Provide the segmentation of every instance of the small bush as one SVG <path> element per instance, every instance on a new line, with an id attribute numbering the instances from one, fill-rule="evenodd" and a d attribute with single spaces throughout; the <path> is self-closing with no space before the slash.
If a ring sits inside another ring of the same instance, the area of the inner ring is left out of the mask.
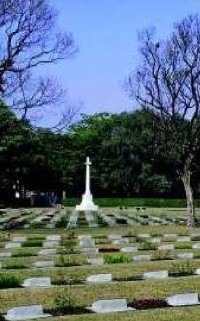
<path id="1" fill-rule="evenodd" d="M 104 262 L 108 264 L 123 263 L 129 263 L 131 260 L 130 256 L 127 254 L 120 253 L 118 254 L 106 254 L 103 256 L 104 260 Z"/>
<path id="2" fill-rule="evenodd" d="M 151 299 L 134 299 L 132 302 L 128 303 L 128 307 L 130 307 L 134 308 L 138 310 L 152 309 L 168 307 L 169 306 L 165 299 L 157 299 L 153 298 Z"/>
<path id="3" fill-rule="evenodd" d="M 185 262 L 177 262 L 173 263 L 170 269 L 169 270 L 169 276 L 177 277 L 181 276 L 185 276 L 194 274 L 195 269 L 192 265 L 191 262 L 187 261 Z"/>
<path id="4" fill-rule="evenodd" d="M 22 243 L 22 247 L 42 247 L 43 243 L 43 241 L 39 239 L 40 240 L 34 239 L 36 240 L 28 240 Z"/>
<path id="5" fill-rule="evenodd" d="M 22 269 L 27 268 L 24 263 L 16 262 L 12 262 L 10 263 L 6 263 L 6 264 L 5 268 L 8 269 Z"/>
<path id="6" fill-rule="evenodd" d="M 109 253 L 118 252 L 121 250 L 119 248 L 111 247 L 100 247 L 98 250 L 99 253 Z"/>
<path id="7" fill-rule="evenodd" d="M 152 258 L 153 261 L 166 260 L 172 260 L 173 258 L 173 256 L 171 252 L 169 251 L 171 250 L 156 250 L 158 251 L 154 251 Z"/>
<path id="8" fill-rule="evenodd" d="M 11 275 L 5 274 L 4 275 L 0 275 L 0 289 L 13 288 L 19 287 L 20 286 L 20 282 L 19 277 L 18 279 L 15 275 Z"/>
<path id="9" fill-rule="evenodd" d="M 141 243 L 139 247 L 139 250 L 155 250 L 156 249 L 156 245 L 147 241 L 145 241 Z"/>
<path id="10" fill-rule="evenodd" d="M 183 243 L 178 243 L 175 245 L 175 249 L 192 249 L 192 243 L 190 242 L 181 242 Z"/>

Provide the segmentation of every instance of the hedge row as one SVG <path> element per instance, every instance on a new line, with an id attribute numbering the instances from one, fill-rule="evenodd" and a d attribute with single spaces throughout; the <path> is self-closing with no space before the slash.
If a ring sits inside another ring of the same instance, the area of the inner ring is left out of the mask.
<path id="1" fill-rule="evenodd" d="M 128 198 L 124 199 L 120 198 L 98 198 L 94 199 L 95 204 L 99 205 L 101 207 L 118 207 L 122 206 L 127 207 L 164 207 L 179 208 L 186 207 L 186 200 L 184 199 L 174 199 L 146 198 Z M 65 198 L 62 203 L 66 206 L 73 207 L 81 202 L 81 199 L 73 198 Z M 200 199 L 195 201 L 195 205 L 200 208 Z"/>

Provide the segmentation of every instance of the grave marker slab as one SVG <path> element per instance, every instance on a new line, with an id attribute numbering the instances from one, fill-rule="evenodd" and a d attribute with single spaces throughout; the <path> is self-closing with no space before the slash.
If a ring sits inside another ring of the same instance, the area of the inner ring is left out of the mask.
<path id="1" fill-rule="evenodd" d="M 158 250 L 174 250 L 175 247 L 174 244 L 161 244 L 158 248 Z"/>
<path id="2" fill-rule="evenodd" d="M 138 250 L 138 248 L 136 247 L 124 247 L 123 249 L 122 247 L 120 251 L 123 253 L 131 253 L 139 251 Z"/>
<path id="3" fill-rule="evenodd" d="M 183 294 L 179 294 L 175 295 L 172 296 L 167 298 L 167 303 L 172 306 L 182 306 L 195 305 L 199 304 L 198 297 L 198 293 L 187 293 Z"/>
<path id="4" fill-rule="evenodd" d="M 181 236 L 177 238 L 177 242 L 190 242 L 191 241 L 191 237 L 189 236 Z"/>
<path id="5" fill-rule="evenodd" d="M 104 262 L 103 258 L 90 258 L 92 259 L 88 259 L 88 263 L 95 266 L 98 265 L 103 265 L 104 263 Z"/>
<path id="6" fill-rule="evenodd" d="M 24 287 L 47 287 L 51 286 L 51 279 L 48 277 L 39 277 L 37 278 L 30 278 L 25 280 L 22 285 Z"/>
<path id="7" fill-rule="evenodd" d="M 178 253 L 177 256 L 178 259 L 187 260 L 192 260 L 194 256 L 194 254 L 192 253 Z"/>
<path id="8" fill-rule="evenodd" d="M 138 262 L 146 262 L 151 260 L 151 255 L 138 255 L 133 257 L 133 261 Z"/>
<path id="9" fill-rule="evenodd" d="M 112 274 L 95 274 L 97 275 L 92 275 L 86 278 L 86 282 L 89 283 L 104 283 L 111 282 L 112 280 Z"/>
<path id="10" fill-rule="evenodd" d="M 5 249 L 20 248 L 21 247 L 21 243 L 19 242 L 9 242 L 5 244 Z"/>
<path id="11" fill-rule="evenodd" d="M 49 256 L 56 255 L 56 249 L 42 249 L 44 250 L 40 250 L 38 253 L 38 255 L 45 256 Z"/>
<path id="12" fill-rule="evenodd" d="M 58 247 L 59 246 L 59 242 L 57 241 L 46 241 L 44 242 L 43 243 L 43 247 L 47 248 L 51 248 Z"/>
<path id="13" fill-rule="evenodd" d="M 24 242 L 28 239 L 27 238 L 26 236 L 16 236 L 18 237 L 14 237 L 12 238 L 12 242 L 16 242 L 19 243 Z"/>
<path id="14" fill-rule="evenodd" d="M 24 320 L 38 318 L 49 317 L 52 315 L 48 314 L 44 314 L 42 305 L 29 305 L 31 306 L 26 306 L 16 307 L 12 308 L 7 311 L 7 315 L 5 316 L 6 320 L 13 321 Z"/>
<path id="15" fill-rule="evenodd" d="M 35 261 L 33 265 L 36 267 L 41 268 L 47 268 L 54 267 L 55 266 L 54 261 L 37 261 L 36 263 Z"/>
<path id="16" fill-rule="evenodd" d="M 127 307 L 127 303 L 126 299 L 111 299 L 109 300 L 101 300 L 95 301 L 90 309 L 94 312 L 99 313 L 120 312 L 131 311 L 132 311 L 136 310 L 135 309 Z"/>
<path id="17" fill-rule="evenodd" d="M 167 279 L 168 277 L 168 272 L 167 270 L 163 270 L 161 271 L 157 271 L 147 272 L 143 273 L 143 279 L 147 280 L 152 279 Z"/>
<path id="18" fill-rule="evenodd" d="M 46 241 L 55 241 L 59 242 L 61 240 L 61 236 L 59 235 L 50 235 L 46 236 Z"/>

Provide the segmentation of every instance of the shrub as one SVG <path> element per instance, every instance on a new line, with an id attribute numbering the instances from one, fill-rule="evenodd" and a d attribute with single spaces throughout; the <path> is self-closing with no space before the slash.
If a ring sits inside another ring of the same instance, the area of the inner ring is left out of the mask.
<path id="1" fill-rule="evenodd" d="M 16 262 L 12 262 L 8 263 L 7 261 L 5 268 L 8 269 L 22 269 L 26 268 L 25 264 L 24 263 Z"/>
<path id="2" fill-rule="evenodd" d="M 0 289 L 13 288 L 19 287 L 20 286 L 20 282 L 19 278 L 14 275 L 13 275 L 3 274 L 5 275 L 0 275 Z"/>
<path id="3" fill-rule="evenodd" d="M 192 249 L 192 243 L 190 242 L 183 242 L 181 243 L 177 243 L 175 246 L 176 249 Z"/>
<path id="4" fill-rule="evenodd" d="M 59 221 L 56 222 L 55 227 L 58 228 L 66 228 L 67 225 L 69 220 L 69 216 L 67 215 L 65 215 L 61 217 Z"/>
<path id="5" fill-rule="evenodd" d="M 104 262 L 108 264 L 123 263 L 129 263 L 131 260 L 130 256 L 128 254 L 120 253 L 118 254 L 106 254 L 103 256 L 104 260 Z"/>
<path id="6" fill-rule="evenodd" d="M 134 299 L 132 302 L 128 303 L 128 307 L 131 307 L 136 309 L 139 310 L 151 309 L 160 308 L 168 307 L 169 306 L 165 299 L 159 299 L 151 298 L 149 299 Z"/>
<path id="7" fill-rule="evenodd" d="M 171 250 L 157 250 L 156 252 L 155 250 L 152 256 L 152 260 L 156 261 L 159 260 L 172 260 L 173 258 L 173 256 L 171 252 L 169 251 Z"/>
<path id="8" fill-rule="evenodd" d="M 119 252 L 119 248 L 111 247 L 102 247 L 98 249 L 98 252 L 100 253 L 104 252 L 102 253 L 106 253 Z"/>
<path id="9" fill-rule="evenodd" d="M 139 250 L 155 250 L 156 249 L 156 245 L 147 241 L 143 241 L 145 242 L 140 243 Z"/>
<path id="10" fill-rule="evenodd" d="M 169 270 L 169 276 L 177 277 L 181 276 L 185 276 L 194 274 L 195 269 L 189 261 L 184 261 L 186 262 L 177 262 L 173 263 L 170 269 Z"/>
<path id="11" fill-rule="evenodd" d="M 22 247 L 41 247 L 43 245 L 43 241 L 39 239 L 40 240 L 34 239 L 36 240 L 28 240 L 22 243 Z"/>
<path id="12" fill-rule="evenodd" d="M 200 235 L 195 235 L 197 236 L 192 236 L 191 239 L 191 241 L 200 241 Z"/>
<path id="13" fill-rule="evenodd" d="M 123 218 L 117 218 L 116 221 L 117 224 L 127 224 L 127 219 Z"/>

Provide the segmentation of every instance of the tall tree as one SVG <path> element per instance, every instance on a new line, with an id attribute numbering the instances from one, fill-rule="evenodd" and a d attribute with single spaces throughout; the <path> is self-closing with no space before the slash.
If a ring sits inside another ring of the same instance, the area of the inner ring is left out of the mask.
<path id="1" fill-rule="evenodd" d="M 34 108 L 54 104 L 58 101 L 62 95 L 62 91 L 55 80 L 50 78 L 38 77 L 38 67 L 45 64 L 51 64 L 70 56 L 76 51 L 72 35 L 58 31 L 56 26 L 57 18 L 57 13 L 47 0 L 0 0 L 0 35 L 1 39 L 0 50 L 0 96 L 11 107 L 18 111 L 22 118 L 28 118 L 28 112 Z"/>
<path id="2" fill-rule="evenodd" d="M 146 30 L 140 34 L 140 45 L 141 63 L 136 70 L 129 77 L 128 83 L 129 87 L 130 95 L 135 98 L 141 106 L 152 109 L 158 114 L 161 120 L 160 122 L 159 137 L 162 142 L 162 151 L 166 157 L 170 158 L 173 164 L 177 174 L 184 184 L 185 192 L 187 200 L 188 218 L 188 225 L 193 226 L 195 222 L 195 213 L 191 180 L 196 164 L 196 155 L 199 151 L 200 145 L 200 137 L 198 133 L 200 128 L 200 24 L 200 19 L 199 15 L 190 15 L 190 16 L 175 24 L 174 29 L 171 35 L 167 40 L 159 41 L 155 40 L 153 30 Z"/>

